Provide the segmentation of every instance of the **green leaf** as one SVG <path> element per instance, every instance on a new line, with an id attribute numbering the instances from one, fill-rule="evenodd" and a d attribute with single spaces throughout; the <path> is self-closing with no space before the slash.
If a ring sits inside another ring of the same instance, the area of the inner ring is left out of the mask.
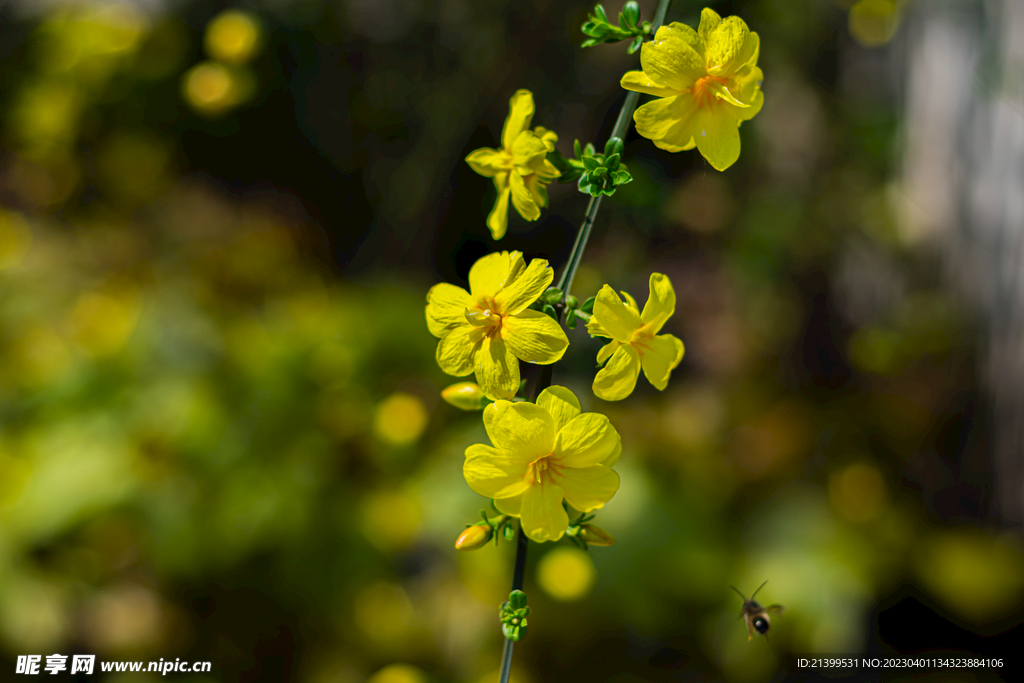
<path id="1" fill-rule="evenodd" d="M 581 47 L 591 47 L 601 43 L 595 39 L 589 39 L 581 43 Z"/>
<path id="2" fill-rule="evenodd" d="M 549 287 L 539 298 L 548 304 L 555 304 L 562 300 L 564 292 L 556 287 Z"/>
<path id="3" fill-rule="evenodd" d="M 626 19 L 630 27 L 635 27 L 639 21 L 640 15 L 640 10 L 638 4 L 632 0 L 624 5 L 621 15 Z"/>
<path id="4" fill-rule="evenodd" d="M 582 155 L 582 150 L 581 145 L 578 139 L 574 141 L 574 155 L 578 160 Z"/>
<path id="5" fill-rule="evenodd" d="M 553 320 L 558 321 L 558 317 L 557 313 L 553 307 L 546 303 L 543 307 L 542 312 L 552 318 Z"/>
<path id="6" fill-rule="evenodd" d="M 566 324 L 569 329 L 576 329 L 576 317 L 575 315 L 576 311 L 570 310 L 567 314 Z"/>
<path id="7" fill-rule="evenodd" d="M 619 166 L 621 159 L 620 154 L 612 154 L 611 156 L 607 157 L 605 161 L 605 165 L 609 171 L 613 172 L 617 170 Z"/>
<path id="8" fill-rule="evenodd" d="M 632 181 L 632 178 L 628 171 L 621 170 L 614 172 L 614 181 L 616 185 L 623 185 L 628 183 Z"/>
<path id="9" fill-rule="evenodd" d="M 594 156 L 583 156 L 582 161 L 584 166 L 588 172 L 592 172 L 600 167 L 600 163 Z"/>
<path id="10" fill-rule="evenodd" d="M 583 303 L 579 310 L 585 313 L 592 313 L 596 299 L 596 297 L 590 297 Z"/>
<path id="11" fill-rule="evenodd" d="M 633 54 L 641 48 L 643 41 L 643 36 L 637 36 L 633 41 L 627 50 L 628 54 Z"/>
<path id="12" fill-rule="evenodd" d="M 581 31 L 585 34 L 591 36 L 598 36 L 601 32 L 598 25 L 592 21 L 588 21 L 581 26 Z"/>
<path id="13" fill-rule="evenodd" d="M 606 12 L 601 4 L 597 4 L 594 9 L 594 16 L 596 17 L 605 23 L 608 23 Z"/>
<path id="14" fill-rule="evenodd" d="M 527 596 L 522 590 L 515 590 L 510 593 L 509 599 L 510 605 L 514 610 L 524 609 L 527 605 Z"/>
<path id="15" fill-rule="evenodd" d="M 575 296 L 571 295 L 567 295 L 565 298 L 565 303 L 567 308 L 571 310 L 579 307 L 579 301 Z"/>
<path id="16" fill-rule="evenodd" d="M 581 158 L 583 156 L 593 156 L 595 152 L 595 149 L 592 143 L 587 143 L 583 151 L 583 155 L 576 155 Z"/>
<path id="17" fill-rule="evenodd" d="M 604 150 L 604 155 L 607 157 L 616 154 L 621 154 L 623 150 L 623 143 L 621 139 L 617 137 L 611 137 L 606 143 Z"/>

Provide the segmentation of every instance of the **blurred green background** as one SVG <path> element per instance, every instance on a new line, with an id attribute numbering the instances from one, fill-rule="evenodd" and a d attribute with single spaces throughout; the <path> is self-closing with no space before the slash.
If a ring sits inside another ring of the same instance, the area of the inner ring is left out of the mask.
<path id="1" fill-rule="evenodd" d="M 75 2 L 0 2 L 0 613 L 0 678 L 11 679 L 17 654 L 93 653 L 106 660 L 209 659 L 213 674 L 169 677 L 202 682 L 423 683 L 496 681 L 502 641 L 496 616 L 511 579 L 511 545 L 457 554 L 453 540 L 486 504 L 462 480 L 463 449 L 486 440 L 478 414 L 461 413 L 438 399 L 445 385 L 424 320 L 424 294 L 437 281 L 461 284 L 475 259 L 499 247 L 564 264 L 587 200 L 571 186 L 551 186 L 552 205 L 535 224 L 512 217 L 508 236 L 496 245 L 484 225 L 494 188 L 461 161 L 471 149 L 496 145 L 512 92 L 527 87 L 538 102 L 534 123 L 555 130 L 566 155 L 573 140 L 604 142 L 624 97 L 617 80 L 639 62 L 620 44 L 579 50 L 588 3 L 541 0 L 292 0 Z M 917 239 L 899 211 L 907 120 L 902 75 L 914 25 L 898 12 L 849 16 L 850 1 L 774 0 L 698 3 L 676 0 L 667 19 L 695 24 L 704 3 L 742 18 L 760 35 L 765 109 L 742 129 L 743 156 L 726 174 L 715 173 L 694 151 L 670 155 L 631 133 L 623 156 L 636 180 L 605 202 L 573 291 L 583 300 L 607 282 L 644 300 L 651 271 L 669 274 L 680 301 L 667 329 L 686 343 L 687 355 L 663 394 L 641 381 L 628 401 L 604 404 L 589 391 L 599 342 L 577 329 L 553 379 L 611 418 L 623 436 L 622 489 L 596 519 L 619 543 L 584 554 L 568 544 L 530 545 L 525 589 L 532 607 L 529 636 L 517 646 L 512 681 L 770 681 L 791 653 L 950 652 L 1012 658 L 1024 616 L 1024 544 L 996 497 L 990 396 L 981 363 L 984 315 L 942 278 L 937 251 Z M 786 604 L 767 641 L 748 643 L 732 584 L 748 594 L 767 579 L 759 600 Z M 997 680 L 993 671 L 953 671 L 940 680 Z M 79 680 L 156 681 L 158 676 L 96 674 Z"/>

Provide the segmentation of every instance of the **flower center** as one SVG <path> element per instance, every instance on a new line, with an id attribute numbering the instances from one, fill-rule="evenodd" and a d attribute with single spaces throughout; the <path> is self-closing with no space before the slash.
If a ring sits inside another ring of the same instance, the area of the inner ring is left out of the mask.
<path id="1" fill-rule="evenodd" d="M 526 479 L 532 484 L 556 483 L 556 478 L 561 478 L 562 474 L 562 466 L 559 460 L 555 459 L 552 454 L 547 454 L 529 464 L 527 470 Z"/>
<path id="2" fill-rule="evenodd" d="M 635 331 L 630 341 L 630 345 L 637 351 L 638 355 L 642 357 L 651 350 L 651 343 L 654 337 L 654 335 L 644 330 L 644 328 L 641 328 Z"/>
<path id="3" fill-rule="evenodd" d="M 474 327 L 483 328 L 483 336 L 491 336 L 500 331 L 502 323 L 502 316 L 499 305 L 491 298 L 485 297 L 477 302 L 476 307 L 467 307 L 465 310 L 465 317 Z"/>
<path id="4" fill-rule="evenodd" d="M 717 83 L 725 86 L 729 80 L 727 78 L 714 76 L 706 76 L 697 80 L 691 90 L 695 101 L 698 107 L 707 107 L 710 109 L 717 99 L 711 84 Z"/>

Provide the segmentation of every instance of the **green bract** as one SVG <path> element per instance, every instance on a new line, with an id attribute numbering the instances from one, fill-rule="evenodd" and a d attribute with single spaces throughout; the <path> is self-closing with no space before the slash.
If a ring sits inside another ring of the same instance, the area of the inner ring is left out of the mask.
<path id="1" fill-rule="evenodd" d="M 627 39 L 633 39 L 627 52 L 631 54 L 640 48 L 644 37 L 650 33 L 651 27 L 649 22 L 639 23 L 640 13 L 638 4 L 632 1 L 626 3 L 619 15 L 619 25 L 615 26 L 609 23 L 604 8 L 599 4 L 595 6 L 593 15 L 588 16 L 588 20 L 581 28 L 582 32 L 591 38 L 582 43 L 581 47 L 589 47 L 604 43 L 616 42 Z"/>

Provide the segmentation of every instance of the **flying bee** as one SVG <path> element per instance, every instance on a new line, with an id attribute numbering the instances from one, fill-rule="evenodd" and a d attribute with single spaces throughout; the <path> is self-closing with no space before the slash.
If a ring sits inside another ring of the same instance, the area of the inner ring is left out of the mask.
<path id="1" fill-rule="evenodd" d="M 764 607 L 754 599 L 757 593 L 767 583 L 767 579 L 754 593 L 748 600 L 739 590 L 732 586 L 730 587 L 739 594 L 744 601 L 740 616 L 746 620 L 749 633 L 748 641 L 753 639 L 754 631 L 766 637 L 770 627 L 769 613 L 778 615 L 783 613 L 784 605 L 775 604 Z"/>

